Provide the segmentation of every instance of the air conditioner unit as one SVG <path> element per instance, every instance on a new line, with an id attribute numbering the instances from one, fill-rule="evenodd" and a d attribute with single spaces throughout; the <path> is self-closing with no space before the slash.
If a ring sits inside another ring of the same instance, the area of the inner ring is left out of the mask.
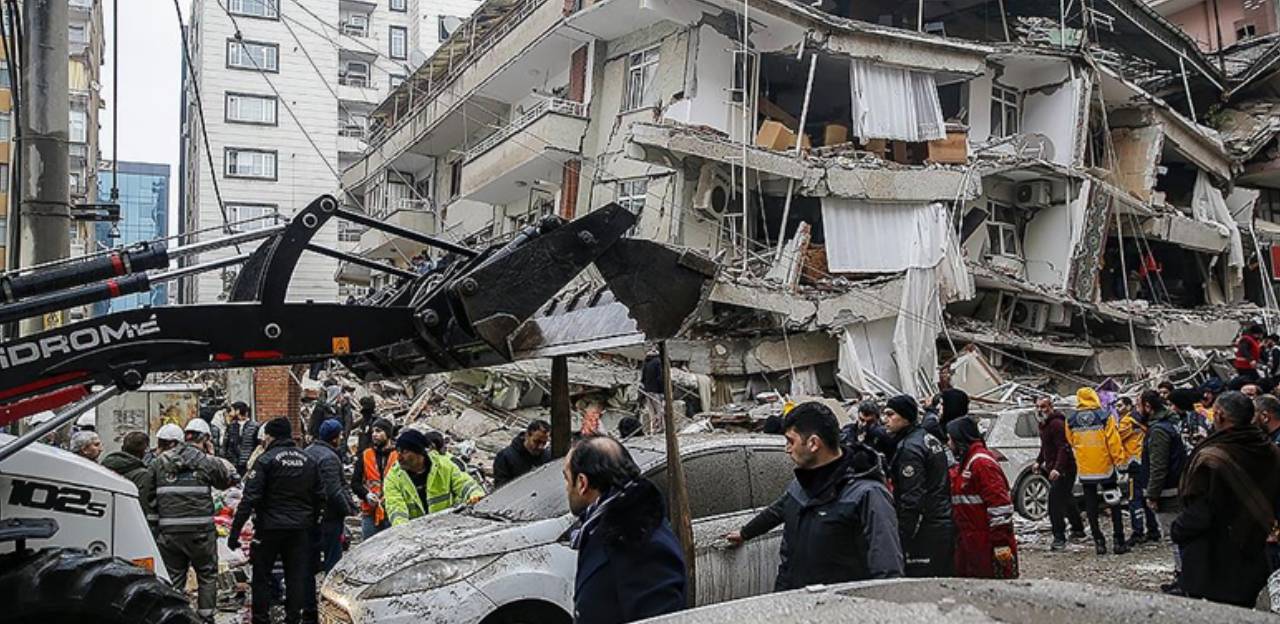
<path id="1" fill-rule="evenodd" d="M 1016 187 L 1016 205 L 1021 208 L 1035 209 L 1042 208 L 1048 208 L 1052 203 L 1052 187 L 1049 181 L 1038 180 L 1021 184 Z"/>
<path id="2" fill-rule="evenodd" d="M 1041 302 L 1018 300 L 1013 305 L 1010 311 L 1009 326 L 1036 332 L 1042 332 L 1046 330 L 1049 318 L 1049 304 Z"/>
<path id="3" fill-rule="evenodd" d="M 1048 319 L 1048 324 L 1057 327 L 1065 327 L 1070 326 L 1072 319 L 1072 310 L 1064 304 L 1058 303 L 1049 304 Z"/>
<path id="4" fill-rule="evenodd" d="M 693 199 L 693 207 L 710 217 L 718 219 L 726 214 L 729 210 L 732 194 L 731 181 L 721 168 L 709 162 L 702 165 Z"/>

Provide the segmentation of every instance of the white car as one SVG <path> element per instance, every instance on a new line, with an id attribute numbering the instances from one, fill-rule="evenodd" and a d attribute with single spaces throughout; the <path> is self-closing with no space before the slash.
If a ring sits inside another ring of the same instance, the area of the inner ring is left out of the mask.
<path id="1" fill-rule="evenodd" d="M 326 579 L 321 590 L 320 619 L 326 624 L 451 622 L 461 624 L 570 624 L 577 553 L 568 547 L 568 536 L 575 519 L 568 509 L 561 462 L 553 461 L 501 488 L 472 507 L 435 514 L 386 530 L 347 554 Z M 781 495 L 794 473 L 781 436 L 715 433 L 681 436 L 680 443 L 694 525 L 697 571 L 696 596 L 699 606 L 763 593 L 773 589 L 779 558 L 780 529 L 731 550 L 720 536 L 739 527 Z M 666 493 L 665 446 L 661 436 L 629 440 L 627 447 L 642 472 Z"/>

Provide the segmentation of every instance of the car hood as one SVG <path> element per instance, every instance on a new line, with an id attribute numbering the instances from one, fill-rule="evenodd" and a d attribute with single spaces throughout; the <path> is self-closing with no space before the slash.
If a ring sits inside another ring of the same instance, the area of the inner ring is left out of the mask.
<path id="1" fill-rule="evenodd" d="M 474 515 L 460 511 L 430 515 L 383 531 L 345 555 L 331 575 L 344 584 L 371 584 L 411 566 L 432 559 L 460 559 L 506 553 L 554 542 L 573 524 L 572 515 L 530 522 L 516 522 Z"/>

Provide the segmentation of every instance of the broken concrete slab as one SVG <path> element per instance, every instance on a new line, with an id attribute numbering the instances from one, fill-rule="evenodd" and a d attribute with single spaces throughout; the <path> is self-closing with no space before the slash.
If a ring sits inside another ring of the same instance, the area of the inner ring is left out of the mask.
<path id="1" fill-rule="evenodd" d="M 865 199 L 871 201 L 897 201 L 910 202 L 960 199 L 965 200 L 976 198 L 980 193 L 978 176 L 969 174 L 965 170 L 934 167 L 910 169 L 892 169 L 876 166 L 845 167 L 841 166 L 830 166 L 825 168 L 825 193 L 821 187 L 805 191 L 806 195 L 819 196 L 826 195 L 854 199 Z"/>
<path id="2" fill-rule="evenodd" d="M 787 323 L 794 326 L 807 324 L 812 321 L 817 311 L 817 306 L 812 302 L 789 293 L 767 288 L 757 287 L 726 281 L 719 281 L 713 287 L 709 298 L 713 303 L 736 306 L 749 309 L 757 309 L 782 315 Z"/>
<path id="3" fill-rule="evenodd" d="M 1213 225 L 1195 220 L 1173 212 L 1165 212 L 1143 222 L 1141 226 L 1142 232 L 1156 239 L 1199 252 L 1218 254 L 1226 250 L 1231 238 L 1220 228 Z"/>

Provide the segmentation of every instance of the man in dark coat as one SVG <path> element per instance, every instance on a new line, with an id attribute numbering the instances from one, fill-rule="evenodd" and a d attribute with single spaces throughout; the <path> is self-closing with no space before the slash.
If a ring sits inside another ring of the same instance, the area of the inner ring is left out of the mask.
<path id="1" fill-rule="evenodd" d="M 569 507 L 580 519 L 571 536 L 571 547 L 577 551 L 577 566 L 574 590 L 574 621 L 578 624 L 606 624 L 630 622 L 678 611 L 686 607 L 686 571 L 682 548 L 666 521 L 662 493 L 642 475 L 622 444 L 609 437 L 597 436 L 584 439 L 574 447 L 563 461 Z"/>
<path id="2" fill-rule="evenodd" d="M 1181 586 L 1187 596 L 1251 608 L 1266 583 L 1270 568 L 1265 549 L 1266 540 L 1276 520 L 1275 502 L 1280 495 L 1280 451 L 1253 422 L 1254 406 L 1247 396 L 1235 391 L 1220 394 L 1215 403 L 1214 431 L 1194 451 L 1179 486 L 1183 509 L 1172 524 L 1171 537 L 1179 547 L 1182 564 Z"/>
<path id="3" fill-rule="evenodd" d="M 321 424 L 317 438 L 304 452 L 316 463 L 325 499 L 323 521 L 311 530 L 313 569 L 329 573 L 342 557 L 341 537 L 345 518 L 354 513 L 343 477 L 343 462 L 336 448 L 343 430 L 342 424 L 334 418 Z"/>
<path id="4" fill-rule="evenodd" d="M 1082 540 L 1085 536 L 1081 514 L 1074 498 L 1073 485 L 1075 481 L 1076 469 L 1073 452 L 1066 436 L 1065 415 L 1055 409 L 1050 398 L 1040 398 L 1035 405 L 1040 417 L 1039 429 L 1040 449 L 1033 469 L 1049 480 L 1048 510 L 1053 538 L 1050 550 L 1064 550 L 1067 543 L 1067 525 L 1069 520 L 1071 530 L 1071 538 Z"/>
<path id="5" fill-rule="evenodd" d="M 138 489 L 138 499 L 146 510 L 152 503 L 155 492 L 155 484 L 153 476 L 143 460 L 150 446 L 148 433 L 142 431 L 132 431 L 123 437 L 121 450 L 110 453 L 102 459 L 101 464 L 131 481 Z M 157 518 L 148 516 L 148 524 L 154 529 Z"/>
<path id="6" fill-rule="evenodd" d="M 902 576 L 904 563 L 893 500 L 884 482 L 878 454 L 868 446 L 857 442 L 842 447 L 838 440 L 838 425 L 834 414 L 823 403 L 801 403 L 788 413 L 783 425 L 790 455 L 796 465 L 795 477 L 780 498 L 740 529 L 725 536 L 731 545 L 736 546 L 765 533 L 782 523 L 784 527 L 775 592 L 812 585 Z"/>
<path id="7" fill-rule="evenodd" d="M 881 422 L 881 409 L 874 400 L 866 400 L 859 403 L 855 417 L 855 422 L 844 426 L 840 435 L 840 444 L 847 446 L 854 446 L 858 444 L 864 444 L 886 457 L 892 456 L 894 448 L 893 438 Z"/>
<path id="8" fill-rule="evenodd" d="M 897 442 L 890 466 L 901 543 L 906 559 L 905 574 L 910 577 L 936 577 L 951 576 L 954 568 L 954 527 L 952 517 L 947 454 L 940 441 L 918 424 L 919 410 L 915 400 L 905 394 L 887 400 L 885 408 L 886 426 Z"/>
<path id="9" fill-rule="evenodd" d="M 224 438 L 224 449 L 223 456 L 234 464 L 239 475 L 246 475 L 248 467 L 248 461 L 258 444 L 257 433 L 260 424 L 252 418 L 250 408 L 246 403 L 237 401 L 231 404 L 228 415 L 227 434 Z"/>
<path id="10" fill-rule="evenodd" d="M 512 480 L 546 463 L 551 460 L 550 437 L 550 425 L 542 420 L 534 420 L 519 434 L 513 440 L 510 445 L 496 455 L 493 464 L 493 475 L 495 488 L 501 487 Z"/>

